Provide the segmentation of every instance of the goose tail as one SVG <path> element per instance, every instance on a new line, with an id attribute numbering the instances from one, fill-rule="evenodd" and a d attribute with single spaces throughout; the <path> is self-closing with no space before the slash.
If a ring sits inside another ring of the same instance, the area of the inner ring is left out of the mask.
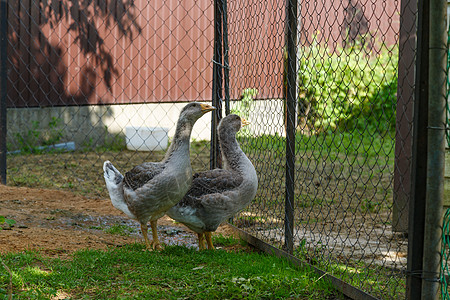
<path id="1" fill-rule="evenodd" d="M 109 191 L 110 187 L 113 188 L 118 186 L 122 183 L 123 177 L 123 176 L 113 165 L 110 161 L 105 161 L 103 165 L 104 175 L 105 181 Z"/>
<path id="2" fill-rule="evenodd" d="M 124 197 L 123 184 L 123 176 L 113 165 L 110 161 L 105 161 L 103 167 L 106 186 L 108 190 L 111 201 L 114 207 L 120 210 L 124 213 L 131 218 L 136 219 L 136 218 L 132 212 L 129 209 Z"/>

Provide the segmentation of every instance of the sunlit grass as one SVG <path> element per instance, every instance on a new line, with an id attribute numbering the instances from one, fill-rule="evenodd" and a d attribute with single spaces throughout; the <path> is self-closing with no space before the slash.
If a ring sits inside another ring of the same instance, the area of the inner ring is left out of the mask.
<path id="1" fill-rule="evenodd" d="M 241 299 L 325 299 L 334 292 L 330 282 L 308 269 L 301 269 L 283 260 L 259 253 L 227 252 L 222 250 L 210 251 L 200 251 L 178 246 L 170 246 L 159 252 L 147 252 L 142 245 L 136 244 L 105 251 L 85 250 L 76 252 L 71 259 L 48 258 L 41 256 L 39 252 L 27 252 L 16 254 L 6 254 L 1 257 L 13 272 L 13 299 L 49 299 L 58 295 L 69 295 L 74 299 Z M 0 298 L 5 298 L 9 275 L 0 266 Z M 227 242 L 222 237 L 216 237 L 214 242 Z"/>

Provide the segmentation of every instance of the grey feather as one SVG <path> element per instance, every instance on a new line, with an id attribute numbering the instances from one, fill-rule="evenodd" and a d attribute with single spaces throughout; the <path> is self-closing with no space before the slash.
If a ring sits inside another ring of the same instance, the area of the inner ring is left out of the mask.
<path id="1" fill-rule="evenodd" d="M 252 201 L 256 194 L 258 183 L 257 175 L 253 165 L 239 146 L 235 136 L 241 126 L 241 119 L 236 115 L 230 115 L 221 120 L 218 128 L 219 138 L 225 169 L 217 169 L 198 173 L 194 175 L 192 185 L 188 192 L 179 203 L 170 209 L 167 213 L 170 217 L 184 224 L 192 230 L 198 233 L 202 233 L 216 230 L 220 223 L 244 208 Z"/>
<path id="2" fill-rule="evenodd" d="M 120 173 L 109 161 L 104 163 L 104 174 L 106 185 L 108 189 L 112 203 L 115 207 L 121 210 L 131 218 L 138 220 L 141 224 L 141 228 L 146 228 L 147 221 L 155 221 L 164 215 L 164 213 L 174 205 L 179 202 L 188 190 L 192 181 L 192 170 L 190 162 L 190 137 L 193 126 L 198 119 L 205 113 L 215 109 L 215 107 L 194 102 L 188 104 L 182 109 L 177 123 L 175 135 L 171 145 L 167 151 L 164 159 L 160 162 L 146 162 L 134 167 L 123 176 Z"/>

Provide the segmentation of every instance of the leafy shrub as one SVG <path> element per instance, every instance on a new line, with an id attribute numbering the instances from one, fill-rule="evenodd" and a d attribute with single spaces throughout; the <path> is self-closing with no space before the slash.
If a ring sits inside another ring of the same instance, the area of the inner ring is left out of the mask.
<path id="1" fill-rule="evenodd" d="M 300 48 L 299 82 L 300 84 L 299 101 L 311 104 L 311 112 L 308 119 L 309 125 L 316 131 L 323 131 L 339 129 L 346 131 L 352 131 L 356 128 L 360 130 L 368 130 L 372 132 L 383 132 L 395 130 L 395 115 L 397 84 L 398 47 L 380 46 L 378 51 L 369 55 L 367 50 L 357 43 L 347 48 L 339 48 L 332 52 L 325 46 L 314 42 L 311 46 Z"/>
<path id="2" fill-rule="evenodd" d="M 258 90 L 255 88 L 247 88 L 242 91 L 242 92 L 241 96 L 239 100 L 234 102 L 235 104 L 233 108 L 231 109 L 231 113 L 240 116 L 241 118 L 245 118 L 248 122 L 249 118 L 250 112 L 253 108 L 254 104 L 254 98 L 258 94 Z M 240 137 L 249 135 L 249 129 L 245 127 L 244 127 L 236 134 Z"/>
<path id="3" fill-rule="evenodd" d="M 62 120 L 53 116 L 48 122 L 48 126 L 42 130 L 40 122 L 35 120 L 30 122 L 30 127 L 27 131 L 15 133 L 16 141 L 19 146 L 20 150 L 26 153 L 39 153 L 44 150 L 41 146 L 48 146 L 59 143 L 63 137 Z"/>
<path id="4" fill-rule="evenodd" d="M 231 113 L 236 114 L 247 119 L 249 118 L 249 113 L 251 110 L 253 106 L 254 102 L 254 97 L 258 94 L 258 90 L 254 88 L 247 88 L 242 91 L 242 92 L 241 96 L 239 100 L 235 102 L 235 107 L 231 109 Z"/>

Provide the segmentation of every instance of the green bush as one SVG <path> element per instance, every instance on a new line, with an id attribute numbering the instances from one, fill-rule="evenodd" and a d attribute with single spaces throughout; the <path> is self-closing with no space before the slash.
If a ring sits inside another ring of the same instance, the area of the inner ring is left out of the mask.
<path id="1" fill-rule="evenodd" d="M 249 112 L 252 110 L 254 102 L 254 97 L 256 97 L 258 90 L 254 88 L 247 88 L 242 91 L 242 92 L 241 96 L 239 100 L 234 102 L 235 106 L 231 109 L 231 113 L 239 115 L 241 117 L 248 119 L 249 117 Z"/>
<path id="2" fill-rule="evenodd" d="M 398 48 L 381 45 L 376 53 L 371 52 L 357 44 L 346 48 L 339 48 L 332 52 L 325 46 L 314 42 L 311 46 L 300 48 L 299 80 L 300 86 L 299 101 L 311 104 L 311 111 L 308 117 L 308 125 L 315 131 L 324 131 L 340 129 L 344 131 L 365 130 L 372 132 L 383 132 L 395 130 L 395 115 L 397 84 Z"/>
<path id="3" fill-rule="evenodd" d="M 258 94 L 258 90 L 254 88 L 247 88 L 242 91 L 242 93 L 240 99 L 236 101 L 234 101 L 234 106 L 231 110 L 231 114 L 236 114 L 242 118 L 244 118 L 248 121 L 249 119 L 250 111 L 252 111 L 254 104 L 254 98 Z M 239 131 L 237 135 L 240 137 L 249 135 L 249 129 L 244 127 Z"/>

